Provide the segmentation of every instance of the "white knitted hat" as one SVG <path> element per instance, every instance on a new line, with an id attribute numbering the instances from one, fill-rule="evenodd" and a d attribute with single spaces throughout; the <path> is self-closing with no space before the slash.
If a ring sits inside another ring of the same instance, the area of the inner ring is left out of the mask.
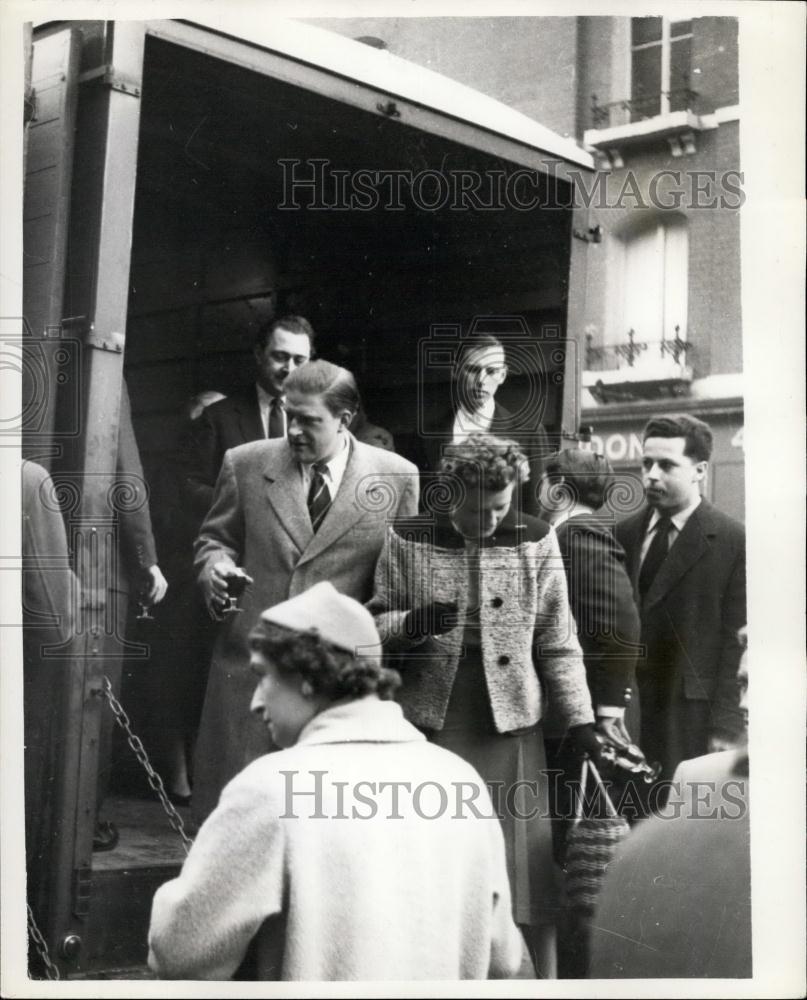
<path id="1" fill-rule="evenodd" d="M 266 610 L 260 616 L 262 621 L 303 633 L 317 632 L 323 640 L 354 655 L 373 660 L 379 666 L 381 662 L 381 641 L 372 616 L 361 603 L 337 591 L 330 582 L 324 581 L 314 585 L 306 591 Z"/>

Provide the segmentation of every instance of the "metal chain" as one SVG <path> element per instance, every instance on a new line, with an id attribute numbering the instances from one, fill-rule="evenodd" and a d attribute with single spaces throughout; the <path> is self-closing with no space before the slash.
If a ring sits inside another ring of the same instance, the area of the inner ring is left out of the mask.
<path id="1" fill-rule="evenodd" d="M 47 943 L 43 937 L 37 925 L 30 905 L 27 905 L 27 918 L 28 932 L 36 948 L 38 954 L 45 968 L 45 974 L 48 980 L 60 980 L 61 976 L 58 968 L 51 960 Z"/>
<path id="2" fill-rule="evenodd" d="M 182 840 L 186 855 L 193 842 L 185 831 L 184 822 L 167 796 L 162 779 L 152 766 L 147 753 L 140 739 L 134 734 L 129 717 L 114 694 L 110 679 L 104 674 L 102 693 L 113 713 L 118 724 L 127 735 L 127 742 L 146 772 L 150 786 L 159 798 L 171 826 Z"/>

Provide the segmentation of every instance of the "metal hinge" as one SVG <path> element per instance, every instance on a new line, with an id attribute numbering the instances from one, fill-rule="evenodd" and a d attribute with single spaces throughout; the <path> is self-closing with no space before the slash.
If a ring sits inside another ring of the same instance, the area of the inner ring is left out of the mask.
<path id="1" fill-rule="evenodd" d="M 37 97 L 35 89 L 31 88 L 25 96 L 24 101 L 24 126 L 36 121 L 37 105 Z"/>
<path id="2" fill-rule="evenodd" d="M 78 917 L 86 917 L 89 912 L 92 883 L 92 872 L 91 867 L 87 866 L 74 869 L 73 876 L 73 913 Z"/>
<path id="3" fill-rule="evenodd" d="M 114 66 L 104 65 L 80 74 L 79 83 L 96 82 L 108 87 L 113 90 L 139 98 L 141 94 L 141 82 L 139 78 L 126 75 L 115 70 Z"/>

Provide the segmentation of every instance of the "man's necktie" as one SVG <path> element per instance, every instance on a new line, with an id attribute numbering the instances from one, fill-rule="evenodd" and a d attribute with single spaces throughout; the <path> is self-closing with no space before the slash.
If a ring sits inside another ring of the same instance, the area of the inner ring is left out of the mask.
<path id="1" fill-rule="evenodd" d="M 282 404 L 279 397 L 272 397 L 270 405 L 268 425 L 268 438 L 281 438 L 285 437 L 285 432 L 283 410 Z"/>
<path id="2" fill-rule="evenodd" d="M 640 570 L 638 585 L 640 598 L 644 598 L 669 550 L 669 533 L 673 526 L 671 519 L 667 516 L 661 516 L 656 525 L 654 536 L 648 549 Z"/>
<path id="3" fill-rule="evenodd" d="M 331 498 L 328 486 L 323 476 L 325 465 L 320 463 L 313 463 L 312 468 L 312 478 L 307 500 L 307 504 L 314 533 L 318 530 L 331 504 Z"/>

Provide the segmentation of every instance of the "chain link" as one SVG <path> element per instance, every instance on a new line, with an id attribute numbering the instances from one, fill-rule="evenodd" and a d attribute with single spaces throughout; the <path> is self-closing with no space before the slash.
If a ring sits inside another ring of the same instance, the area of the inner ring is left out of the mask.
<path id="1" fill-rule="evenodd" d="M 56 981 L 62 979 L 58 968 L 51 960 L 48 946 L 37 925 L 30 905 L 27 905 L 27 918 L 28 932 L 34 944 L 38 954 L 45 968 L 45 974 L 47 979 Z"/>
<path id="2" fill-rule="evenodd" d="M 172 828 L 182 840 L 186 855 L 192 844 L 192 840 L 185 831 L 184 822 L 169 799 L 161 777 L 154 769 L 141 741 L 132 730 L 129 717 L 114 694 L 110 679 L 104 674 L 102 693 L 113 713 L 118 724 L 127 736 L 127 742 L 147 774 L 149 785 L 158 796 Z"/>

